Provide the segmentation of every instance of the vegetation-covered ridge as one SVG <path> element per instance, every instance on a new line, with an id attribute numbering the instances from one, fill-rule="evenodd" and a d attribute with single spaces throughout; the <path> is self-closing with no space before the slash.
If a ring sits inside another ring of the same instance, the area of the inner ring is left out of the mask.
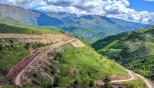
<path id="1" fill-rule="evenodd" d="M 11 19 L 5 18 L 0 17 L 0 33 L 12 33 L 27 34 L 58 34 L 62 32 L 58 31 L 59 29 L 55 27 L 44 27 L 34 26 L 30 25 L 22 24 L 16 21 Z"/>
<path id="2" fill-rule="evenodd" d="M 154 64 L 153 66 L 154 60 L 154 26 L 153 26 L 146 28 L 142 30 L 138 30 L 130 32 L 123 33 L 116 35 L 108 37 L 104 39 L 98 41 L 92 45 L 98 52 L 109 57 L 110 58 L 115 60 L 122 64 L 124 66 L 135 71 L 136 72 L 142 74 L 142 75 L 147 77 L 153 80 L 154 80 Z"/>

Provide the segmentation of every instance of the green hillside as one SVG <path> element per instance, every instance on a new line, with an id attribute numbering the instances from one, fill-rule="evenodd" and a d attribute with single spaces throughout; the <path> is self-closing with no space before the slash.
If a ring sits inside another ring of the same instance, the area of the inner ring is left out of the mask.
<path id="1" fill-rule="evenodd" d="M 16 21 L 11 19 L 5 18 L 0 17 L 0 33 L 14 33 L 29 34 L 51 34 L 49 33 L 54 34 L 60 33 L 62 32 L 58 31 L 60 29 L 53 27 L 44 27 L 34 26 L 30 25 L 22 24 Z"/>
<path id="2" fill-rule="evenodd" d="M 109 57 L 109 58 L 113 59 L 117 61 L 127 68 L 134 70 L 134 71 L 143 75 L 153 80 L 154 80 L 154 64 L 153 66 L 154 60 L 154 26 L 153 26 L 146 28 L 142 30 L 138 30 L 130 32 L 123 33 L 116 35 L 108 37 L 104 39 L 98 41 L 92 45 L 98 52 Z"/>
<path id="3" fill-rule="evenodd" d="M 61 87 L 61 88 L 70 86 L 74 87 L 78 85 L 79 87 L 80 88 L 84 87 L 88 88 L 90 87 L 94 87 L 95 83 L 99 80 L 103 80 L 106 74 L 114 76 L 122 76 L 127 75 L 127 74 L 124 68 L 115 62 L 111 60 L 109 60 L 104 57 L 100 55 L 96 52 L 90 48 L 88 47 L 79 48 L 75 48 L 71 45 L 69 44 L 67 44 L 63 46 L 64 51 L 56 54 L 56 58 L 53 60 L 48 60 L 48 63 L 47 63 L 42 66 L 32 74 L 35 75 L 33 78 L 38 85 L 35 86 L 45 87 L 43 88 L 49 87 L 49 88 L 53 87 L 53 88 L 57 87 Z M 52 85 L 53 79 L 52 82 L 49 78 L 45 77 L 42 77 L 39 71 L 41 68 L 46 70 L 44 71 L 51 76 L 54 80 L 54 82 Z M 43 67 L 44 66 L 46 67 Z"/>
<path id="4" fill-rule="evenodd" d="M 115 62 L 111 60 L 106 59 L 105 57 L 100 55 L 90 48 L 86 47 L 82 48 L 75 48 L 69 45 L 65 45 L 64 48 L 64 52 L 61 54 L 60 55 L 58 61 L 60 63 L 61 73 L 60 80 L 60 84 L 63 86 L 67 84 L 71 85 L 72 84 L 76 81 L 81 85 L 89 85 L 91 81 L 95 81 L 103 78 L 106 74 L 119 76 L 126 75 L 128 75 L 127 74 L 123 67 L 122 67 L 118 64 Z M 69 69 L 74 69 L 74 71 L 70 71 Z"/>

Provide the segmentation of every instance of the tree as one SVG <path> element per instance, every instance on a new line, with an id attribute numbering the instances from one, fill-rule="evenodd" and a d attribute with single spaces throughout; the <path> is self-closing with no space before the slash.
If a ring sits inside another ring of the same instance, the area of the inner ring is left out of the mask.
<path id="1" fill-rule="evenodd" d="M 56 75 L 54 79 L 54 82 L 53 87 L 59 87 L 60 85 L 60 75 Z"/>
<path id="2" fill-rule="evenodd" d="M 26 49 L 28 50 L 30 46 L 30 43 L 26 43 L 25 48 Z"/>
<path id="3" fill-rule="evenodd" d="M 0 52 L 2 49 L 2 45 L 0 43 Z"/>
<path id="4" fill-rule="evenodd" d="M 103 79 L 103 83 L 104 82 L 103 88 L 111 88 L 110 84 L 111 78 L 110 80 L 110 75 L 107 75 L 107 73 Z"/>
<path id="5" fill-rule="evenodd" d="M 94 80 L 90 80 L 89 83 L 89 87 L 93 87 L 94 85 Z"/>

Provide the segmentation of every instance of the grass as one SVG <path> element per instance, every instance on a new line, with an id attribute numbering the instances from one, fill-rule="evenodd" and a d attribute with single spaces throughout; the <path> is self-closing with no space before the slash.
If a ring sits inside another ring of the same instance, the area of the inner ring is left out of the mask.
<path id="1" fill-rule="evenodd" d="M 65 45 L 64 48 L 64 53 L 61 55 L 59 60 L 61 69 L 61 77 L 60 81 L 61 86 L 63 86 L 67 84 L 72 84 L 76 81 L 81 85 L 88 85 L 90 81 L 95 80 L 101 79 L 107 74 L 114 75 L 118 76 L 127 75 L 127 74 L 123 67 L 113 61 L 109 60 L 108 60 L 104 57 L 98 54 L 93 50 L 87 47 L 81 48 L 75 48 L 69 45 Z"/>
<path id="2" fill-rule="evenodd" d="M 26 34 L 58 34 L 62 33 L 54 29 L 46 29 L 44 28 L 45 29 L 41 28 L 30 27 L 32 28 L 26 27 L 20 27 L 12 26 L 5 24 L 1 24 L 0 22 L 0 33 L 13 33 Z"/>
<path id="3" fill-rule="evenodd" d="M 104 46 L 105 47 L 101 49 L 97 52 L 109 50 L 110 48 L 118 42 L 118 40 L 117 40 L 115 41 L 114 41 L 110 43 L 109 44 Z"/>
<path id="4" fill-rule="evenodd" d="M 138 79 L 130 82 L 124 82 L 120 84 L 123 84 L 132 88 L 146 88 L 146 85 L 142 79 Z"/>
<path id="5" fill-rule="evenodd" d="M 34 73 L 35 75 L 34 79 L 36 83 L 37 81 L 38 83 L 38 87 L 42 87 L 40 88 L 44 87 L 43 88 L 51 85 L 50 80 L 50 79 L 43 77 L 42 76 L 40 73 L 36 72 Z"/>

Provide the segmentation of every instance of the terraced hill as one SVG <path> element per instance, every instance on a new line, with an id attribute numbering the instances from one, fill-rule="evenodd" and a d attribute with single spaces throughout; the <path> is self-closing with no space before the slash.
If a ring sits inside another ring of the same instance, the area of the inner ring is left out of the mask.
<path id="1" fill-rule="evenodd" d="M 94 83 L 94 82 L 101 79 L 107 74 L 113 75 L 116 76 L 127 76 L 127 73 L 123 67 L 113 61 L 109 60 L 108 60 L 104 57 L 96 53 L 95 51 L 79 42 L 75 41 L 71 43 L 63 46 L 62 47 L 58 47 L 53 50 L 52 50 L 47 53 L 47 58 L 46 56 L 39 60 L 38 61 L 36 65 L 40 67 L 41 68 L 34 68 L 36 69 L 29 73 L 27 73 L 26 77 L 28 76 L 29 77 L 24 79 L 28 81 L 25 81 L 23 84 L 45 87 L 50 86 L 72 86 L 75 81 L 77 81 L 80 86 L 84 85 L 89 86 L 90 84 L 88 83 L 92 82 Z M 0 52 L 1 56 L 1 60 L 0 71 L 1 75 L 0 76 L 2 80 L 1 79 L 0 84 L 4 86 L 9 84 L 8 80 L 4 78 L 8 72 L 10 68 L 19 62 L 23 58 L 30 53 L 29 49 L 31 48 L 31 51 L 33 48 L 33 52 L 39 52 L 36 48 L 45 46 L 47 44 L 37 43 L 25 43 L 28 41 L 24 40 L 26 41 L 20 40 L 24 37 L 25 36 L 21 35 L 21 39 L 20 38 L 12 39 L 8 39 L 6 38 L 1 40 L 0 44 L 1 48 Z M 42 79 L 43 74 L 42 71 L 46 74 L 51 76 L 54 80 L 59 80 L 58 82 L 56 81 L 50 80 L 48 76 L 44 76 Z M 63 40 L 59 41 L 59 42 L 68 40 L 65 37 Z M 52 44 L 58 44 L 58 41 Z M 31 82 L 29 83 L 28 79 L 31 79 Z M 48 44 L 52 46 L 53 45 L 48 43 Z M 11 77 L 8 78 L 11 80 Z M 47 48 L 45 49 L 49 49 L 51 48 Z M 22 50 L 22 52 L 19 51 Z M 54 83 L 52 84 L 49 83 Z"/>

